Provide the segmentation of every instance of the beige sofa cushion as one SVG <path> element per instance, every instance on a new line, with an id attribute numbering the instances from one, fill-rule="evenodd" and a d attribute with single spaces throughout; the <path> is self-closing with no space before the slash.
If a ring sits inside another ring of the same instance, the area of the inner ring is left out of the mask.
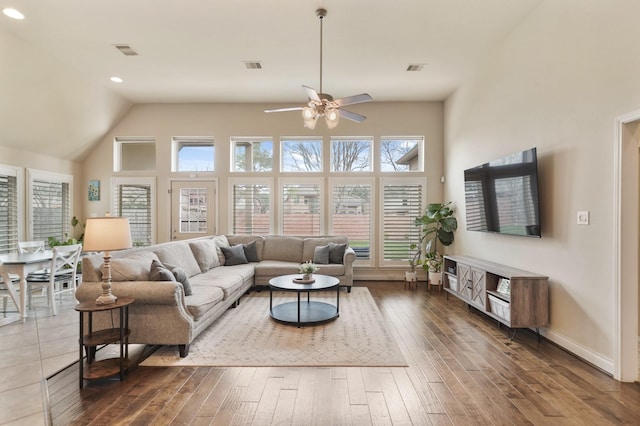
<path id="1" fill-rule="evenodd" d="M 298 268 L 300 264 L 297 262 L 290 262 L 271 260 L 264 260 L 259 263 L 255 265 L 255 277 L 273 277 L 283 275 L 294 274 L 298 274 Z"/>
<path id="2" fill-rule="evenodd" d="M 189 311 L 193 316 L 196 321 L 222 300 L 224 296 L 222 289 L 210 286 L 193 286 L 193 291 L 192 295 L 186 297 L 185 300 Z"/>
<path id="3" fill-rule="evenodd" d="M 264 242 L 264 246 L 262 260 L 273 260 L 295 262 L 301 263 L 303 258 L 301 257 L 303 252 L 303 239 L 299 237 L 287 236 L 266 236 Z"/>
<path id="4" fill-rule="evenodd" d="M 229 247 L 230 245 L 228 240 L 226 236 L 224 235 L 216 235 L 212 237 L 212 241 L 215 243 L 216 247 L 216 251 L 218 255 L 219 259 L 219 263 L 220 265 L 224 265 L 226 260 L 224 255 L 221 250 L 220 247 Z"/>
<path id="5" fill-rule="evenodd" d="M 201 273 L 200 267 L 194 256 L 189 244 L 181 241 L 182 242 L 175 242 L 158 248 L 155 252 L 160 261 L 164 264 L 169 264 L 181 267 L 185 272 L 189 278 L 197 274 Z"/>
<path id="6" fill-rule="evenodd" d="M 158 260 L 158 257 L 152 252 L 141 252 L 128 255 L 130 256 L 119 258 L 113 258 L 111 261 L 111 277 L 112 281 L 146 281 L 151 280 L 149 276 L 153 260 Z"/>
<path id="7" fill-rule="evenodd" d="M 220 263 L 216 245 L 212 239 L 204 239 L 201 240 L 189 242 L 189 245 L 198 264 L 201 272 L 205 272 L 212 268 L 220 266 Z"/>

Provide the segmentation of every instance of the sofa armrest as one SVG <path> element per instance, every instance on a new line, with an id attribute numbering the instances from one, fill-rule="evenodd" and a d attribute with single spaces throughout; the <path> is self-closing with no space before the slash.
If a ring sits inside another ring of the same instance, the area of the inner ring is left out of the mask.
<path id="1" fill-rule="evenodd" d="M 345 278 L 343 284 L 349 287 L 353 286 L 353 264 L 356 260 L 356 256 L 355 252 L 352 247 L 347 247 L 343 256 L 343 261 L 345 272 Z"/>
<path id="2" fill-rule="evenodd" d="M 121 282 L 112 282 L 112 293 L 117 296 L 134 298 L 136 304 L 159 305 L 184 305 L 184 299 L 182 285 L 179 283 L 171 281 L 125 281 Z M 102 282 L 88 282 L 84 281 L 76 290 L 76 299 L 81 302 L 95 300 L 102 292 Z"/>

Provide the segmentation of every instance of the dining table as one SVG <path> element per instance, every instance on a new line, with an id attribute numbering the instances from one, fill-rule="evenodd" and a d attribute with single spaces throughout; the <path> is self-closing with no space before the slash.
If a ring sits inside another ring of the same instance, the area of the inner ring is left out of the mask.
<path id="1" fill-rule="evenodd" d="M 0 254 L 0 261 L 2 261 L 8 273 L 17 275 L 19 278 L 19 304 L 18 308 L 21 319 L 24 321 L 27 316 L 26 302 L 27 280 L 28 274 L 45 268 L 50 265 L 53 255 L 51 250 L 31 253 L 14 253 Z"/>

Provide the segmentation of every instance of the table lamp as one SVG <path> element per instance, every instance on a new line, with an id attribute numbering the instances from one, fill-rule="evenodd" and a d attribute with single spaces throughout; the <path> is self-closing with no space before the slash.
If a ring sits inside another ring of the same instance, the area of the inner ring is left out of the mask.
<path id="1" fill-rule="evenodd" d="M 111 256 L 110 251 L 124 249 L 132 247 L 132 243 L 128 218 L 120 217 L 95 217 L 97 218 L 87 218 L 82 249 L 86 252 L 95 251 L 102 251 L 104 260 L 103 271 L 102 293 L 96 300 L 96 304 L 101 305 L 114 304 L 118 298 L 111 291 Z"/>

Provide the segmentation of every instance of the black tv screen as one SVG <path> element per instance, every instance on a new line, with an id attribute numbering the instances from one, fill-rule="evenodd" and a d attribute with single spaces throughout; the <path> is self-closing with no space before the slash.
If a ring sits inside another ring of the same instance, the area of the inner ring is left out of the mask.
<path id="1" fill-rule="evenodd" d="M 464 171 L 465 187 L 465 201 L 467 230 L 537 237 L 541 237 L 537 165 L 537 156 L 536 147 L 506 156 Z"/>

